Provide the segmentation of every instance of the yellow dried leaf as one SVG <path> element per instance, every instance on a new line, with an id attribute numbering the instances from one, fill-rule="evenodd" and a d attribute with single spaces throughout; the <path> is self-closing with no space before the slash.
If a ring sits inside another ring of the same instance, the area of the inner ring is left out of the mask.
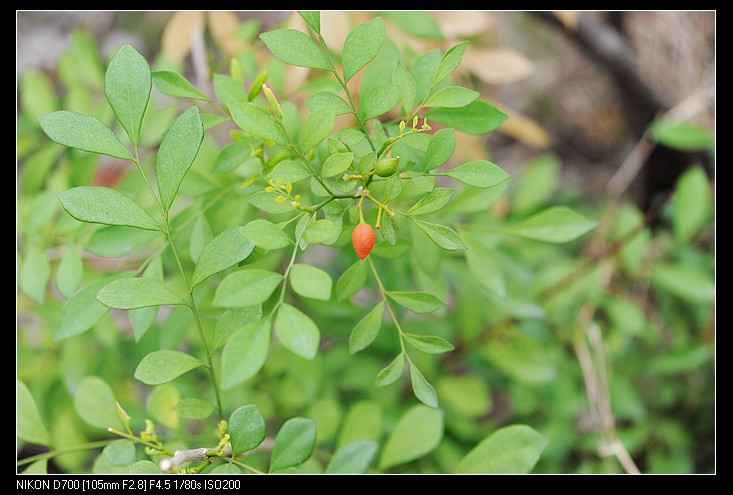
<path id="1" fill-rule="evenodd" d="M 576 29 L 579 15 L 577 11 L 554 11 L 553 13 L 562 23 L 567 29 L 574 30 Z"/>
<path id="2" fill-rule="evenodd" d="M 551 138 L 543 128 L 534 120 L 529 117 L 505 108 L 500 109 L 509 116 L 505 122 L 498 128 L 498 131 L 510 136 L 528 145 L 543 149 L 548 148 L 551 144 Z"/>
<path id="3" fill-rule="evenodd" d="M 507 84 L 516 82 L 530 75 L 534 69 L 532 62 L 522 55 L 514 50 L 502 48 L 483 50 L 476 50 L 469 47 L 464 56 L 461 64 L 462 68 L 472 73 L 484 82 L 491 84 Z"/>
<path id="4" fill-rule="evenodd" d="M 203 29 L 203 13 L 194 11 L 182 11 L 173 14 L 164 29 L 161 42 L 161 50 L 168 60 L 174 62 L 178 62 L 185 58 L 190 52 L 192 43 L 192 34 Z"/>
<path id="5" fill-rule="evenodd" d="M 344 11 L 334 11 L 328 10 L 326 11 L 321 11 L 321 33 L 328 47 L 336 53 L 340 53 L 347 35 L 354 26 L 354 21 L 350 18 L 348 13 Z"/>
<path id="6" fill-rule="evenodd" d="M 447 40 L 462 39 L 477 36 L 490 31 L 496 24 L 494 19 L 491 13 L 483 11 L 436 11 L 431 13 L 438 23 L 441 31 Z"/>
<path id="7" fill-rule="evenodd" d="M 239 19 L 235 13 L 230 11 L 212 11 L 208 13 L 208 24 L 215 42 L 221 51 L 228 56 L 232 56 L 242 49 L 245 45 L 244 41 L 236 37 L 236 33 L 240 23 Z"/>

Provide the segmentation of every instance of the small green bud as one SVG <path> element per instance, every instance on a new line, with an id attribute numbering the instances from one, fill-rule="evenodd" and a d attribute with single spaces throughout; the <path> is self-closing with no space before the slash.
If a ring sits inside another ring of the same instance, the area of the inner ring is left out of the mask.
<path id="1" fill-rule="evenodd" d="M 262 84 L 262 91 L 264 92 L 265 96 L 269 103 L 272 111 L 278 121 L 282 119 L 283 115 L 280 105 L 271 89 L 265 84 Z"/>
<path id="2" fill-rule="evenodd" d="M 397 170 L 399 163 L 399 156 L 395 157 L 385 157 L 380 159 L 377 163 L 375 167 L 375 173 L 381 177 L 388 177 L 394 174 Z"/>
<path id="3" fill-rule="evenodd" d="M 118 417 L 120 421 L 129 434 L 132 434 L 131 427 L 131 417 L 127 413 L 122 407 L 118 401 L 116 401 L 116 408 Z"/>
<path id="4" fill-rule="evenodd" d="M 262 71 L 254 80 L 250 88 L 247 96 L 249 101 L 251 101 L 261 92 L 262 88 L 268 77 L 268 71 Z"/>

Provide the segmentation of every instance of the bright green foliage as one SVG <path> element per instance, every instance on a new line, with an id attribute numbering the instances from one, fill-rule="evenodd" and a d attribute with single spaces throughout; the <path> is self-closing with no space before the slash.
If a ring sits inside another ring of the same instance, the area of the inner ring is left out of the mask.
<path id="1" fill-rule="evenodd" d="M 677 182 L 674 196 L 655 224 L 633 206 L 580 201 L 563 183 L 560 158 L 546 152 L 528 160 L 520 174 L 511 176 L 481 153 L 468 159 L 462 134 L 485 136 L 508 119 L 459 68 L 471 41 L 457 39 L 421 54 L 389 37 L 391 28 L 427 40 L 446 40 L 435 16 L 426 12 L 345 13 L 352 23 L 341 46 L 330 46 L 318 11 L 295 14 L 298 23 L 259 33 L 257 24 L 240 25 L 241 49 L 228 59 L 209 53 L 211 76 L 203 88 L 185 73 L 187 64 L 145 58 L 131 45 L 124 45 L 104 64 L 92 39 L 77 32 L 57 71 L 64 97 L 58 97 L 48 75 L 33 72 L 19 77 L 18 176 L 18 379 L 16 385 L 19 452 L 26 442 L 47 447 L 55 468 L 72 472 L 153 474 L 183 472 L 214 474 L 271 473 L 447 473 L 620 472 L 622 465 L 600 455 L 597 445 L 622 445 L 647 472 L 709 470 L 709 408 L 714 392 L 714 196 L 702 166 L 689 169 Z M 671 147 L 711 151 L 711 134 L 688 125 L 659 122 L 649 130 L 652 138 Z M 352 229 L 362 222 L 375 228 L 375 247 L 360 260 L 351 245 Z M 170 466 L 174 453 L 204 448 L 208 457 Z M 47 457 L 17 462 L 28 473 L 47 471 Z M 110 162 L 122 165 L 120 175 L 106 181 L 100 171 Z M 300 88 L 288 64 L 308 73 Z M 599 416 L 616 419 L 613 429 L 590 421 Z M 89 450 L 62 454 L 64 447 L 81 445 Z"/>
<path id="2" fill-rule="evenodd" d="M 142 122 L 148 103 L 152 86 L 152 80 L 150 68 L 147 61 L 132 45 L 125 44 L 114 55 L 110 61 L 105 76 L 105 94 L 108 102 L 131 141 L 136 147 L 139 143 Z"/>
<path id="3" fill-rule="evenodd" d="M 497 430 L 479 444 L 465 457 L 461 461 L 455 469 L 453 473 L 462 474 L 525 474 L 531 471 L 548 443 L 548 439 L 531 428 L 524 425 L 514 425 Z"/>
<path id="4" fill-rule="evenodd" d="M 17 433 L 19 438 L 30 443 L 41 445 L 49 445 L 51 441 L 49 434 L 44 424 L 32 395 L 27 386 L 19 380 L 16 380 L 16 400 L 18 407 L 18 418 Z"/>
<path id="5" fill-rule="evenodd" d="M 275 472 L 284 470 L 298 465 L 306 461 L 310 456 L 315 446 L 316 433 L 315 422 L 309 418 L 294 417 L 285 422 L 279 430 L 275 438 L 275 442 L 272 449 L 272 454 L 270 464 L 270 472 Z"/>

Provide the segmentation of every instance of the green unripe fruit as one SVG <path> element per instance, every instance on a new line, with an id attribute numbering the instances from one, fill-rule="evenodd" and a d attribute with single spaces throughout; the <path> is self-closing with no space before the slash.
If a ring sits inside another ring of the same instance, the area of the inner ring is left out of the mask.
<path id="1" fill-rule="evenodd" d="M 381 177 L 388 177 L 394 174 L 397 170 L 399 163 L 399 156 L 395 157 L 385 157 L 380 159 L 377 163 L 375 167 L 375 173 Z"/>

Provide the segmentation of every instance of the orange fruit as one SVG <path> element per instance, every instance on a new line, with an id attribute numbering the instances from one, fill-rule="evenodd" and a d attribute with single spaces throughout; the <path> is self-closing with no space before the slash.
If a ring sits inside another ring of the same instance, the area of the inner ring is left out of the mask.
<path id="1" fill-rule="evenodd" d="M 352 230 L 352 244 L 356 253 L 360 258 L 361 260 L 365 259 L 372 249 L 375 242 L 375 233 L 371 225 L 364 223 L 360 223 Z"/>

